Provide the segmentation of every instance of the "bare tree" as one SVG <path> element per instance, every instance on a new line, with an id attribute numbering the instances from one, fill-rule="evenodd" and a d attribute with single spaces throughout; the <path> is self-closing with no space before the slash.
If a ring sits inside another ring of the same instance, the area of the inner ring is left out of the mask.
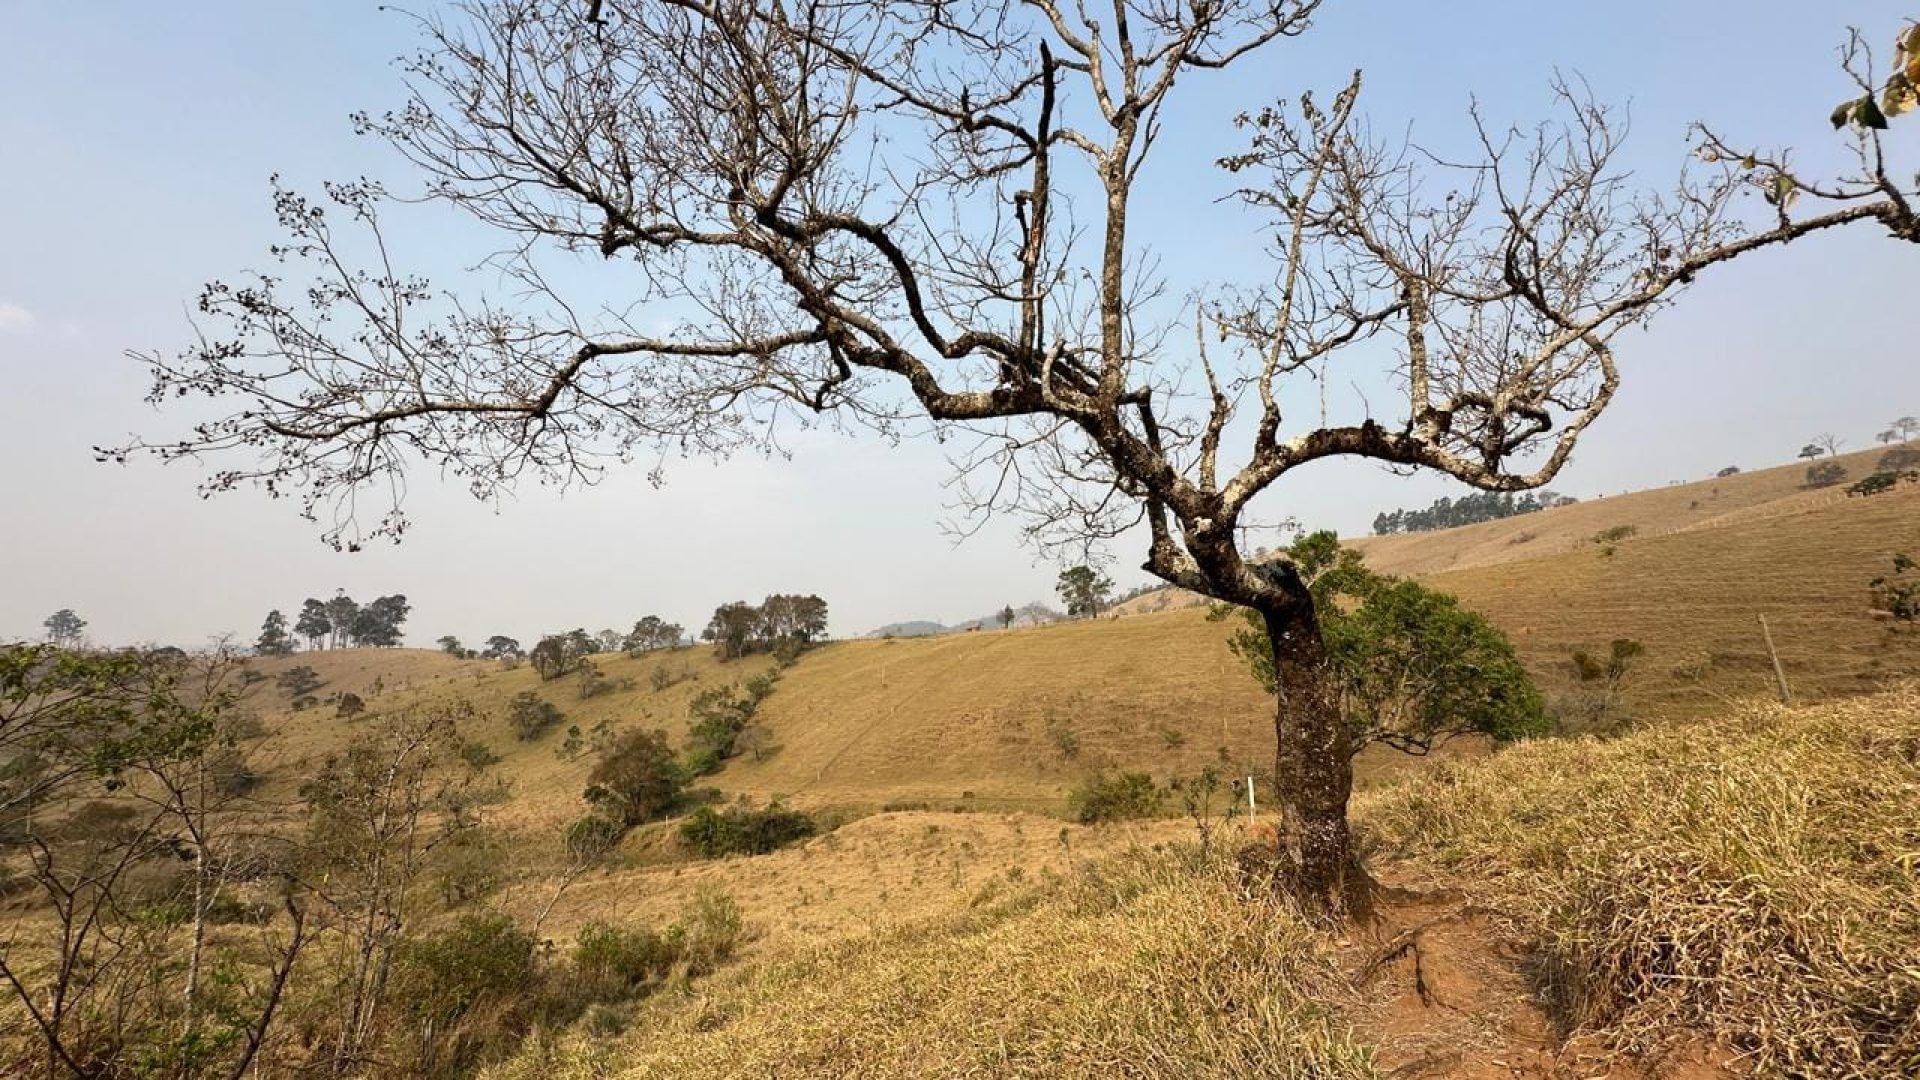
<path id="1" fill-rule="evenodd" d="M 298 497 L 336 545 L 403 533 L 397 497 L 369 521 L 357 498 L 397 492 L 410 454 L 434 461 L 489 497 L 522 478 L 589 483 L 611 457 L 775 446 L 787 422 L 822 413 L 896 434 L 915 416 L 960 439 L 963 499 L 980 512 L 1016 512 L 1042 547 L 1102 545 L 1144 525 L 1147 570 L 1161 579 L 1260 612 L 1277 655 L 1276 763 L 1286 854 L 1301 895 L 1336 906 L 1348 883 L 1349 754 L 1309 589 L 1288 563 L 1252 564 L 1238 546 L 1254 500 L 1290 471 L 1342 455 L 1434 470 L 1492 491 L 1531 489 L 1551 480 L 1617 389 L 1612 340 L 1659 311 L 1704 269 L 1820 231 L 1862 223 L 1920 242 L 1920 220 L 1883 154 L 1880 110 L 1840 116 L 1860 155 L 1854 176 L 1819 180 L 1702 130 L 1697 155 L 1666 194 L 1635 194 L 1615 160 L 1622 125 L 1575 84 L 1559 87 L 1565 122 L 1517 132 L 1485 120 L 1470 155 L 1452 160 L 1397 141 L 1358 119 L 1361 80 L 1251 113 L 1244 152 L 1225 160 L 1247 209 L 1269 228 L 1272 275 L 1177 302 L 1133 231 L 1134 191 L 1179 88 L 1308 30 L 1318 0 L 1121 0 L 1100 10 L 1060 1 L 770 5 L 743 0 L 469 0 L 456 16 L 427 16 L 405 106 L 357 120 L 421 169 L 431 194 L 499 232 L 515 302 L 448 298 L 392 266 L 377 223 L 385 193 L 366 182 L 328 187 L 328 205 L 278 190 L 285 270 L 205 290 L 200 342 L 177 357 L 150 355 L 156 399 L 212 394 L 232 410 L 180 438 L 102 451 L 217 456 L 211 491 L 253 484 Z M 1380 414 L 1293 416 L 1282 406 L 1300 386 L 1383 356 L 1404 396 Z M 603 309 L 554 263 L 584 253 L 604 257 L 620 305 Z M 1872 97 L 1864 50 L 1848 61 Z M 305 264 L 318 282 L 286 283 Z"/>

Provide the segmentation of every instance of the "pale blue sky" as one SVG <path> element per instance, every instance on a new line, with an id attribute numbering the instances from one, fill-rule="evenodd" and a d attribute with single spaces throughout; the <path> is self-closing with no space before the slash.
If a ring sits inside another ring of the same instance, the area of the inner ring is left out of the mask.
<path id="1" fill-rule="evenodd" d="M 911 617 L 956 620 L 1049 595 L 1055 568 L 1036 563 L 1009 527 L 992 527 L 957 548 L 939 530 L 946 467 L 936 446 L 819 436 L 802 439 L 796 459 L 678 464 L 657 492 L 634 470 L 563 498 L 532 488 L 494 513 L 427 473 L 413 478 L 415 530 L 404 545 L 338 556 L 287 506 L 247 492 L 202 503 L 187 467 L 94 465 L 90 445 L 170 428 L 142 404 L 145 375 L 121 350 L 179 347 L 198 284 L 260 264 L 273 232 L 266 180 L 277 171 L 298 187 L 364 174 L 405 182 L 406 173 L 382 145 L 352 135 L 346 114 L 399 102 L 393 58 L 413 44 L 408 20 L 359 0 L 149 4 L 0 1 L 0 451 L 8 466 L 0 542 L 0 639 L 34 636 L 52 609 L 75 607 L 98 640 L 195 642 L 227 629 L 251 638 L 265 610 L 343 587 L 360 597 L 401 590 L 414 600 L 411 640 L 624 625 L 651 611 L 697 626 L 718 602 L 779 591 L 817 592 L 829 599 L 840 635 Z M 1368 70 L 1363 110 L 1382 126 L 1410 125 L 1422 141 L 1455 146 L 1471 95 L 1498 120 L 1524 122 L 1541 115 L 1555 70 L 1580 72 L 1604 99 L 1632 104 L 1631 161 L 1651 186 L 1672 173 L 1685 153 L 1685 123 L 1705 117 L 1733 136 L 1802 148 L 1803 163 L 1838 159 L 1826 112 L 1846 91 L 1833 57 L 1848 24 L 1886 42 L 1910 3 L 1397 3 L 1331 0 L 1317 30 L 1189 93 L 1141 195 L 1141 221 L 1177 290 L 1229 278 L 1259 265 L 1242 217 L 1193 206 L 1190 193 L 1228 190 L 1209 162 L 1234 147 L 1227 118 L 1283 94 L 1333 86 L 1356 66 Z M 1833 430 L 1860 448 L 1894 415 L 1920 411 L 1920 366 L 1910 344 L 1920 251 L 1859 230 L 1746 261 L 1704 281 L 1648 333 L 1621 340 L 1625 388 L 1555 488 L 1584 497 L 1787 460 L 1809 434 Z M 1434 478 L 1403 479 L 1362 464 L 1329 463 L 1285 478 L 1266 508 L 1357 535 L 1379 509 L 1424 503 L 1453 489 Z M 1137 550 L 1120 548 L 1116 578 L 1140 582 Z M 1910 123 L 1892 134 L 1911 159 L 1920 129 Z M 414 239 L 440 242 L 429 221 Z"/>

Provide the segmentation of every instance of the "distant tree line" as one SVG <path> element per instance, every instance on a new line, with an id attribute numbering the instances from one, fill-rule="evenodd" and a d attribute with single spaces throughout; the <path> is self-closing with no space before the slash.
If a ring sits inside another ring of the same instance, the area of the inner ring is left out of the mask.
<path id="1" fill-rule="evenodd" d="M 828 610 L 826 601 L 816 595 L 769 595 L 758 607 L 744 602 L 726 603 L 716 609 L 701 638 L 712 643 L 721 659 L 734 659 L 754 653 L 775 651 L 781 648 L 803 649 L 823 638 L 827 632 Z"/>
<path id="2" fill-rule="evenodd" d="M 1397 510 L 1378 514 L 1372 523 L 1375 535 L 1431 531 L 1502 519 L 1548 508 L 1573 504 L 1576 499 L 1549 491 L 1534 493 L 1476 492 L 1456 498 L 1441 497 L 1424 510 Z"/>
<path id="3" fill-rule="evenodd" d="M 302 638 L 310 650 L 350 647 L 398 647 L 401 643 L 404 625 L 410 613 L 410 605 L 406 597 L 400 594 L 379 597 L 363 605 L 339 590 L 334 597 L 326 600 L 307 598 L 290 630 L 286 617 L 278 608 L 268 613 L 255 644 L 255 652 L 265 655 L 282 655 L 293 652 Z"/>

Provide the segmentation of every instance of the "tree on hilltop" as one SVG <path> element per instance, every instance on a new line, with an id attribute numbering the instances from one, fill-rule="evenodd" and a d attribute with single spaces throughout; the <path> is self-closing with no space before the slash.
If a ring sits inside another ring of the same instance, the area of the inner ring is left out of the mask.
<path id="1" fill-rule="evenodd" d="M 333 630 L 333 626 L 327 603 L 309 597 L 304 602 L 294 627 L 295 632 L 306 639 L 310 650 L 317 650 L 325 646 Z"/>
<path id="2" fill-rule="evenodd" d="M 497 659 L 520 656 L 522 652 L 520 644 L 516 639 L 502 635 L 494 635 L 489 637 L 481 653 L 481 657 L 487 659 Z"/>
<path id="3" fill-rule="evenodd" d="M 1084 564 L 1061 570 L 1055 587 L 1071 618 L 1088 618 L 1098 615 L 1105 605 L 1113 586 L 1112 581 L 1094 567 Z"/>
<path id="4" fill-rule="evenodd" d="M 254 647 L 255 652 L 261 655 L 284 655 L 292 652 L 294 648 L 293 639 L 288 635 L 286 618 L 279 609 L 271 610 L 263 623 L 262 628 Z"/>
<path id="5" fill-rule="evenodd" d="M 156 400 L 207 395 L 227 409 L 186 434 L 102 452 L 216 459 L 212 490 L 257 483 L 300 500 L 339 546 L 404 532 L 401 477 L 422 457 L 487 497 L 526 479 L 590 483 L 605 464 L 657 449 L 720 456 L 744 447 L 777 447 L 784 424 L 813 412 L 898 433 L 905 413 L 959 439 L 960 499 L 978 510 L 1016 512 L 1045 552 L 1084 551 L 1145 529 L 1144 569 L 1163 581 L 1259 612 L 1274 651 L 1276 778 L 1284 815 L 1282 880 L 1313 901 L 1335 906 L 1348 878 L 1350 769 L 1336 671 L 1309 582 L 1291 562 L 1251 563 L 1238 544 L 1280 478 L 1335 457 L 1441 473 L 1488 491 L 1527 491 L 1552 481 L 1619 387 L 1614 345 L 1713 266 L 1854 224 L 1920 243 L 1910 178 L 1887 166 L 1881 131 L 1912 95 L 1889 79 L 1884 106 L 1857 38 L 1844 60 L 1865 94 L 1833 113 L 1860 153 L 1852 176 L 1816 176 L 1700 129 L 1692 162 L 1665 195 L 1638 191 L 1620 159 L 1621 117 L 1562 83 L 1562 123 L 1509 131 L 1475 113 L 1480 136 L 1462 149 L 1410 146 L 1359 118 L 1360 81 L 1270 104 L 1246 102 L 1225 182 L 1267 240 L 1273 266 L 1229 288 L 1159 279 L 1136 212 L 1148 164 L 1184 150 L 1162 130 L 1197 77 L 1245 64 L 1310 28 L 1315 0 L 1120 0 L 1108 11 L 1051 0 L 796 5 L 475 0 L 427 14 L 403 107 L 355 118 L 420 169 L 428 195 L 495 230 L 514 300 L 459 296 L 384 267 L 358 270 L 344 229 L 377 237 L 386 193 L 368 182 L 329 185 L 323 202 L 276 189 L 284 267 L 240 284 L 212 283 L 198 303 L 198 342 L 176 358 L 150 354 Z M 1373 381 L 1354 367 L 1380 363 L 1395 392 L 1308 417 L 1285 410 L 1298 388 Z M 579 286 L 581 255 L 618 262 L 619 304 Z M 355 495 L 396 499 L 360 520 Z M 1222 192 L 1188 184 L 1197 207 Z"/>
<path id="6" fill-rule="evenodd" d="M 43 623 L 48 641 L 57 647 L 70 648 L 78 645 L 88 622 L 81 618 L 71 609 L 63 608 L 46 618 Z"/>

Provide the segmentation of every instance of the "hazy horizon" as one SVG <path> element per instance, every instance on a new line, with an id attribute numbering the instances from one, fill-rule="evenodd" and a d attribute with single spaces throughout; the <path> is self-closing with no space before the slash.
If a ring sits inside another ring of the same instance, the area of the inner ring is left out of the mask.
<path id="1" fill-rule="evenodd" d="M 125 349 L 176 350 L 188 340 L 187 309 L 202 282 L 263 265 L 273 230 L 268 175 L 307 190 L 327 179 L 373 174 L 403 186 L 409 174 L 381 144 L 353 136 L 346 114 L 397 105 L 402 87 L 389 59 L 415 44 L 407 20 L 363 3 L 105 9 L 27 0 L 0 12 L 0 138 L 17 164 L 0 177 L 0 452 L 11 466 L 1 533 L 0 641 L 37 638 L 48 613 L 72 607 L 98 643 L 196 643 L 226 631 L 250 642 L 269 608 L 293 614 L 305 596 L 407 594 L 409 643 L 611 627 L 654 612 L 697 631 L 717 604 L 780 592 L 818 593 L 829 602 L 836 637 L 917 619 L 951 623 L 1053 596 L 1054 567 L 1021 546 L 1015 525 L 996 521 L 957 547 L 942 530 L 950 471 L 938 444 L 810 432 L 791 440 L 792 457 L 670 462 L 665 487 L 654 490 L 644 461 L 566 496 L 528 486 L 495 512 L 425 468 L 410 476 L 412 531 L 404 544 L 337 555 L 287 503 L 247 491 L 201 501 L 192 468 L 96 465 L 90 448 L 137 431 L 157 438 L 182 427 L 183 416 L 145 407 L 146 374 Z M 1231 113 L 1336 81 L 1357 64 L 1369 73 L 1362 107 L 1379 125 L 1455 134 L 1473 96 L 1505 121 L 1544 115 L 1555 70 L 1580 72 L 1602 99 L 1633 105 L 1627 161 L 1656 188 L 1684 159 L 1686 122 L 1700 117 L 1758 145 L 1793 145 L 1808 162 L 1831 161 L 1842 146 L 1826 115 L 1847 92 L 1833 53 L 1851 23 L 1881 42 L 1908 12 L 1896 3 L 1843 3 L 1814 14 L 1776 2 L 1748 6 L 1737 20 L 1642 1 L 1593 11 L 1483 3 L 1406 11 L 1376 3 L 1331 4 L 1314 33 L 1195 95 L 1192 123 L 1157 161 L 1143 214 L 1176 289 L 1234 274 L 1254 253 L 1226 210 L 1187 220 L 1187 207 L 1158 196 L 1229 187 L 1210 161 L 1231 147 Z M 1623 389 L 1552 488 L 1582 498 L 1784 463 L 1815 433 L 1832 432 L 1860 450 L 1895 416 L 1920 412 L 1920 380 L 1910 338 L 1913 250 L 1862 228 L 1745 259 L 1710 275 L 1649 330 L 1620 338 Z M 1264 504 L 1269 513 L 1359 536 L 1376 513 L 1467 490 L 1433 476 L 1400 477 L 1368 464 L 1334 461 L 1283 479 Z M 1119 544 L 1108 571 L 1123 589 L 1144 582 L 1141 545 Z M 415 238 L 456 247 L 470 235 L 452 229 Z M 1897 127 L 1890 139 L 1911 146 L 1919 127 Z"/>

